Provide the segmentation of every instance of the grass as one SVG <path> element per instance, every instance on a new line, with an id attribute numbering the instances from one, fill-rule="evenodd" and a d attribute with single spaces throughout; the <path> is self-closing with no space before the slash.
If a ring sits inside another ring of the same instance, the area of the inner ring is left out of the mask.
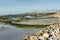
<path id="1" fill-rule="evenodd" d="M 49 24 L 45 25 L 30 25 L 18 24 L 12 24 L 15 26 L 19 28 L 42 28 L 50 26 Z"/>

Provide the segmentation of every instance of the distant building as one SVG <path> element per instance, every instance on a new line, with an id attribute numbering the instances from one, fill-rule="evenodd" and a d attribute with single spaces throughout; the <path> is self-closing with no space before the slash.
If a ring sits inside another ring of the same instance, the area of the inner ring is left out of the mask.
<path id="1" fill-rule="evenodd" d="M 26 16 L 23 18 L 32 18 L 32 16 Z"/>

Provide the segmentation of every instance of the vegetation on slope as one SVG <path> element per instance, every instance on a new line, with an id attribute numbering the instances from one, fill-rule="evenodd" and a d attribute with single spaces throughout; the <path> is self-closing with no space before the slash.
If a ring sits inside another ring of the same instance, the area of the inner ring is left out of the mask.
<path id="1" fill-rule="evenodd" d="M 43 25 L 44 24 L 38 25 L 30 25 L 18 24 L 12 24 L 15 26 L 19 28 L 42 28 L 50 26 L 49 24 Z"/>

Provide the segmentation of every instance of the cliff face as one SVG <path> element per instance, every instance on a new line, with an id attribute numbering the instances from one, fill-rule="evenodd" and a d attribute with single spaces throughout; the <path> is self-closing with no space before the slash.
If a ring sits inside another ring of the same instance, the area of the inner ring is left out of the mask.
<path id="1" fill-rule="evenodd" d="M 50 27 L 46 28 L 43 29 L 38 32 L 35 33 L 31 35 L 27 35 L 24 39 L 25 40 L 60 40 L 60 26 L 57 24 L 52 24 L 54 25 L 50 25 Z"/>

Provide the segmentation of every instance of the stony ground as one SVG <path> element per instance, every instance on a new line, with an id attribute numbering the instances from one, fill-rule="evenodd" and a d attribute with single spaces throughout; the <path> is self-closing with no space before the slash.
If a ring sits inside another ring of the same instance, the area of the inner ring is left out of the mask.
<path id="1" fill-rule="evenodd" d="M 50 27 L 46 28 L 43 29 L 38 32 L 31 34 L 26 35 L 26 37 L 22 40 L 60 40 L 60 26 L 57 24 L 52 24 L 54 25 L 50 25 Z"/>

